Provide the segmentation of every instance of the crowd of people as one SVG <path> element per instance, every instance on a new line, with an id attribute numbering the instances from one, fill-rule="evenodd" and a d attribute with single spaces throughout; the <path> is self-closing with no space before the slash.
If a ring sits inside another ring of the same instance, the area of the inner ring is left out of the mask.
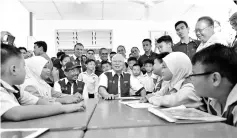
<path id="1" fill-rule="evenodd" d="M 99 49 L 99 55 L 100 59 L 96 60 L 94 50 L 88 49 L 85 56 L 84 53 L 85 46 L 80 42 L 73 46 L 74 54 L 70 56 L 63 52 L 58 52 L 56 56 L 51 58 L 47 55 L 47 44 L 43 41 L 38 41 L 34 43 L 34 55 L 23 47 L 18 48 L 1 42 L 1 98 L 1 120 L 8 120 L 17 121 L 42 117 L 63 113 L 67 113 L 75 111 L 81 111 L 85 109 L 83 100 L 87 99 L 100 98 L 107 100 L 112 100 L 119 97 L 140 96 L 140 103 L 150 103 L 157 106 L 170 107 L 184 105 L 187 107 L 195 108 L 209 113 L 227 118 L 226 124 L 237 126 L 237 42 L 236 37 L 231 45 L 217 33 L 214 30 L 214 21 L 211 17 L 206 16 L 198 18 L 195 28 L 195 32 L 198 40 L 189 37 L 189 27 L 186 21 L 178 21 L 174 26 L 177 34 L 181 40 L 176 44 L 173 43 L 172 38 L 168 35 L 162 36 L 155 41 L 155 50 L 152 52 L 152 40 L 148 39 L 144 39 L 141 43 L 145 52 L 142 56 L 138 47 L 132 47 L 128 58 L 125 56 L 127 51 L 125 46 L 121 45 L 117 46 L 117 52 L 110 52 L 105 48 Z M 237 12 L 229 18 L 232 27 L 237 33 Z M 160 53 L 155 53 L 157 49 Z"/>

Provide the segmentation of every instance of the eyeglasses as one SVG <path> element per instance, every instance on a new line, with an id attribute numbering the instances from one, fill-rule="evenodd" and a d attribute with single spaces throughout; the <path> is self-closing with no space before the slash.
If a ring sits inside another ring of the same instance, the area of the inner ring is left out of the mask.
<path id="1" fill-rule="evenodd" d="M 189 77 L 202 76 L 208 75 L 213 73 L 215 72 L 206 72 L 202 73 L 192 74 L 187 77 Z"/>
<path id="2" fill-rule="evenodd" d="M 108 53 L 101 53 L 101 55 L 108 55 Z"/>
<path id="3" fill-rule="evenodd" d="M 202 29 L 195 29 L 194 31 L 195 33 L 200 32 L 198 33 L 202 32 L 209 27 L 211 26 L 208 26 Z"/>

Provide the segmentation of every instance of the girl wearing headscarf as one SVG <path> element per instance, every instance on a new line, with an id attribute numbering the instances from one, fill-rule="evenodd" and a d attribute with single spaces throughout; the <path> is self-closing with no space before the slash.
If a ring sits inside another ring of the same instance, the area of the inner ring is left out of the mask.
<path id="1" fill-rule="evenodd" d="M 191 62 L 189 58 L 185 53 L 179 52 L 173 52 L 163 58 L 162 77 L 164 81 L 169 81 L 169 83 L 165 86 L 161 88 L 161 90 L 156 93 L 155 96 L 148 98 L 149 103 L 151 103 L 157 106 L 173 107 L 175 106 L 184 105 L 187 107 L 199 107 L 202 103 L 200 102 L 201 100 L 202 99 L 195 95 L 195 92 L 193 84 L 187 80 L 186 79 L 192 72 L 192 66 Z"/>
<path id="2" fill-rule="evenodd" d="M 21 86 L 21 91 L 27 91 L 36 96 L 39 97 L 47 99 L 52 102 L 59 102 L 65 104 L 78 102 L 80 101 L 80 97 L 76 95 L 75 96 L 71 96 L 54 91 L 51 86 L 48 85 L 45 81 L 50 75 L 50 71 L 49 62 L 44 58 L 40 56 L 36 56 L 25 60 L 26 66 L 26 74 L 25 81 Z"/>

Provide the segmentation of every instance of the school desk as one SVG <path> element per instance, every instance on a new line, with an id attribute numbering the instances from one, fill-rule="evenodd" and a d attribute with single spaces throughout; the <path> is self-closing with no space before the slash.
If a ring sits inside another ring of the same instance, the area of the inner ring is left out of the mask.
<path id="1" fill-rule="evenodd" d="M 116 138 L 114 137 L 123 138 L 174 138 L 204 138 L 210 138 L 208 137 L 215 138 L 236 138 L 237 136 L 237 128 L 221 123 L 203 123 L 201 124 L 190 124 L 170 125 L 161 126 L 145 127 L 124 128 L 108 129 L 88 130 L 87 131 L 84 136 L 86 138 Z"/>
<path id="2" fill-rule="evenodd" d="M 39 136 L 39 138 L 82 138 L 84 135 L 84 131 L 80 130 L 68 130 L 64 131 L 48 131 Z"/>
<path id="3" fill-rule="evenodd" d="M 83 112 L 77 112 L 65 114 L 62 114 L 48 117 L 30 120 L 23 121 L 19 122 L 2 122 L 1 125 L 2 128 L 50 128 L 54 129 L 72 127 L 80 127 L 81 129 L 85 129 L 90 119 L 98 101 L 97 99 L 90 99 L 86 101 L 85 100 L 86 110 Z"/>
<path id="4" fill-rule="evenodd" d="M 111 128 L 116 128 L 133 127 L 150 126 L 154 126 L 172 124 L 156 116 L 151 113 L 146 109 L 135 109 L 125 105 L 118 102 L 118 100 L 114 100 L 110 101 L 100 100 L 98 103 L 96 108 L 88 125 L 88 129 L 92 129 Z"/>

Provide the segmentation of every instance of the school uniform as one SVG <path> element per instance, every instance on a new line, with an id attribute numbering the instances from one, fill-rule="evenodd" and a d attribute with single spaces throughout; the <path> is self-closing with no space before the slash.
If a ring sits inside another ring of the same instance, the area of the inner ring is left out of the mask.
<path id="1" fill-rule="evenodd" d="M 81 81 L 85 83 L 85 88 L 87 89 L 89 98 L 93 98 L 97 97 L 98 89 L 98 85 L 99 79 L 97 75 L 95 73 L 89 74 L 87 72 L 83 72 L 79 74 L 78 80 Z"/>
<path id="2" fill-rule="evenodd" d="M 29 93 L 25 91 L 20 92 L 19 88 L 18 87 L 14 85 L 15 86 L 10 86 L 9 84 L 4 81 L 0 79 L 0 85 L 1 83 L 0 92 L 0 101 L 1 107 L 0 112 L 1 118 L 2 120 L 2 115 L 9 110 L 14 107 L 22 105 L 33 105 L 37 104 L 37 103 L 39 99 L 38 97 L 34 96 Z"/>
<path id="3" fill-rule="evenodd" d="M 136 90 L 136 95 L 140 95 L 140 93 L 144 88 L 143 86 L 138 79 L 132 78 L 130 74 L 128 73 L 122 72 L 122 73 L 119 77 L 115 72 L 114 70 L 110 70 L 110 71 L 102 73 L 99 79 L 99 87 L 104 87 L 110 95 L 111 94 L 118 95 L 121 97 L 126 97 L 130 96 L 130 89 Z"/>
<path id="4" fill-rule="evenodd" d="M 70 61 L 74 63 L 76 65 L 80 65 L 81 67 L 80 66 L 79 71 L 80 73 L 86 71 L 86 67 L 84 62 L 80 59 L 78 59 L 75 55 L 74 53 L 70 58 Z"/>
<path id="5" fill-rule="evenodd" d="M 155 85 L 154 80 L 158 79 L 157 78 L 157 75 L 156 75 L 152 73 L 150 77 L 147 73 L 143 75 L 141 79 L 140 79 L 145 89 L 148 94 L 153 92 Z"/>
<path id="6" fill-rule="evenodd" d="M 218 100 L 211 98 L 208 99 L 207 107 L 208 113 L 215 115 L 221 116 L 228 119 L 225 122 L 225 123 L 233 126 L 237 126 L 237 85 L 235 85 L 233 89 L 231 91 L 227 98 L 225 107 L 222 110 L 221 105 Z"/>
<path id="7" fill-rule="evenodd" d="M 54 87 L 54 91 L 59 92 L 65 94 L 72 95 L 76 93 L 80 93 L 82 95 L 84 99 L 88 99 L 88 96 L 86 88 L 84 87 L 85 85 L 85 83 L 81 81 L 75 80 L 77 81 L 72 82 L 68 82 L 70 81 L 66 78 L 62 78 L 64 79 L 60 79 L 59 81 L 55 82 Z"/>

